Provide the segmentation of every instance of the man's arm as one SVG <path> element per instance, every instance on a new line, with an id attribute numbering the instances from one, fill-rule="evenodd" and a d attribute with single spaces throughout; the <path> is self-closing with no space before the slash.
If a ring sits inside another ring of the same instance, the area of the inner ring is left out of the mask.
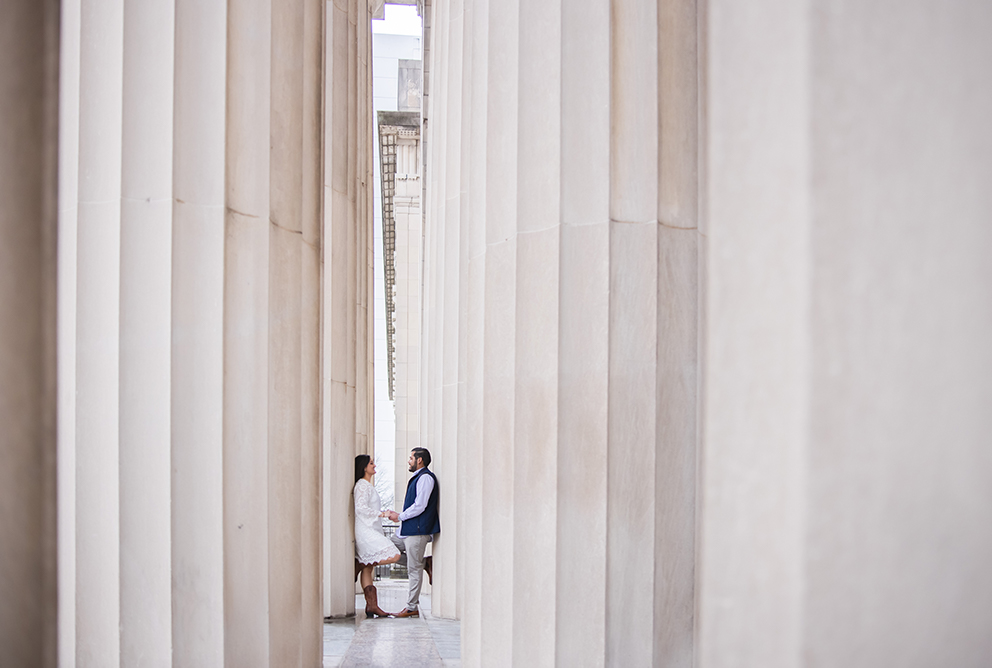
<path id="1" fill-rule="evenodd" d="M 417 494 L 414 502 L 410 507 L 398 514 L 399 521 L 404 521 L 422 514 L 425 510 L 431 494 L 434 488 L 434 479 L 429 475 L 421 475 L 417 482 Z"/>

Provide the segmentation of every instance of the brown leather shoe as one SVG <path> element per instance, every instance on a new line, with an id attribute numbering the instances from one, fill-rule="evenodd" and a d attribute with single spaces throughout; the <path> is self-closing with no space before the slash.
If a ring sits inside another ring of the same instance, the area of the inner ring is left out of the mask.
<path id="1" fill-rule="evenodd" d="M 395 615 L 395 617 L 399 618 L 414 617 L 419 617 L 419 610 L 413 610 L 405 609 Z"/>

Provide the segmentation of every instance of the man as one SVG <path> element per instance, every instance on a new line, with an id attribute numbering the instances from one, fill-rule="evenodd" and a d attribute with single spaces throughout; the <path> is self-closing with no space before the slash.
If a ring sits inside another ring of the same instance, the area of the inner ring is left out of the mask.
<path id="1" fill-rule="evenodd" d="M 408 463 L 410 472 L 414 474 L 408 483 L 403 512 L 388 511 L 387 515 L 391 521 L 402 522 L 398 531 L 392 538 L 399 549 L 406 553 L 409 579 L 409 596 L 406 608 L 395 616 L 399 617 L 419 617 L 419 598 L 426 564 L 429 578 L 431 574 L 431 563 L 425 563 L 425 552 L 427 545 L 440 530 L 438 510 L 439 488 L 436 477 L 428 468 L 432 457 L 427 449 L 418 447 L 412 450 Z"/>

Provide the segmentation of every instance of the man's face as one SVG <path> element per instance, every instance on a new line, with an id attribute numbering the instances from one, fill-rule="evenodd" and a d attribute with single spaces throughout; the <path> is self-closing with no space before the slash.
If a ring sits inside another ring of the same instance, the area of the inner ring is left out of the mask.
<path id="1" fill-rule="evenodd" d="M 411 472 L 415 472 L 419 467 L 420 461 L 412 451 L 408 460 L 409 470 Z"/>

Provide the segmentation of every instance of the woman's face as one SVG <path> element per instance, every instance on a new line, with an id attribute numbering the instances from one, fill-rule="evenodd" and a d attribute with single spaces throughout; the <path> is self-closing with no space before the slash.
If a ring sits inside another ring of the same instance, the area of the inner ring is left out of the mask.
<path id="1" fill-rule="evenodd" d="M 365 469 L 365 476 L 371 476 L 375 474 L 376 468 L 374 461 L 370 460 Z"/>

